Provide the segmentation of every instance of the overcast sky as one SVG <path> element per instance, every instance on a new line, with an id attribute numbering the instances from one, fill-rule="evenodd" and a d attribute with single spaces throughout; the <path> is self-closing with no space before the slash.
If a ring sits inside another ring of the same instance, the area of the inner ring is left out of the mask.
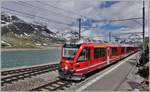
<path id="1" fill-rule="evenodd" d="M 107 36 L 108 32 L 116 33 L 125 32 L 142 32 L 142 19 L 133 20 L 127 21 L 114 22 L 110 22 L 107 20 L 117 19 L 122 19 L 135 18 L 142 17 L 142 0 L 129 0 L 131 1 L 123 0 L 118 1 L 110 0 L 112 1 L 92 0 L 45 0 L 41 0 L 37 1 L 37 0 L 33 1 L 29 0 L 14 1 L 10 0 L 12 1 L 4 1 L 1 3 L 2 9 L 2 11 L 9 12 L 13 14 L 15 14 L 24 20 L 29 22 L 38 21 L 47 24 L 49 29 L 53 31 L 59 31 L 68 30 L 68 31 L 72 29 L 76 31 L 78 31 L 78 23 L 77 19 L 80 18 L 82 19 L 82 26 L 86 27 L 87 28 L 82 28 L 82 35 L 85 36 Z M 148 21 L 148 3 L 147 1 L 145 6 L 146 8 L 146 36 L 148 36 L 148 25 L 147 27 Z M 38 17 L 29 16 L 27 15 L 8 10 L 5 8 L 14 10 L 19 11 L 33 15 Z M 105 22 L 95 22 L 92 20 L 106 20 Z M 121 35 L 120 35 L 120 36 L 124 37 Z M 148 1 L 150 0 L 145 0 Z"/>

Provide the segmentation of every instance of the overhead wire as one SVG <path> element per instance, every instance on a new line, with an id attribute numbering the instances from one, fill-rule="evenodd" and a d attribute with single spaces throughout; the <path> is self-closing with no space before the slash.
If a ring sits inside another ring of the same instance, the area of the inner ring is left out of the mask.
<path id="1" fill-rule="evenodd" d="M 106 19 L 104 20 L 95 20 L 92 18 L 88 16 L 79 14 L 75 12 L 63 9 L 59 7 L 46 3 L 40 2 L 42 1 L 35 1 L 38 2 L 41 4 L 48 5 L 46 6 L 52 7 L 56 9 L 58 9 L 68 13 L 72 13 L 81 17 L 88 18 L 94 20 L 96 22 L 104 22 L 108 21 Z M 121 21 L 127 20 L 138 19 L 142 19 L 142 17 L 135 17 L 135 18 L 121 19 L 116 19 L 108 20 L 110 22 Z"/>
<path id="2" fill-rule="evenodd" d="M 53 14 L 61 16 L 60 15 L 63 17 L 70 18 L 70 19 L 74 19 L 75 21 L 76 18 L 66 15 L 56 12 L 53 11 L 46 8 L 41 8 L 37 6 L 31 4 L 23 1 L 19 1 L 16 3 L 24 6 L 29 6 L 33 8 L 37 8 L 41 9 L 46 10 L 53 13 Z"/>
<path id="3" fill-rule="evenodd" d="M 24 17 L 31 19 L 33 19 L 35 17 L 27 15 L 26 15 L 19 13 L 18 13 L 11 11 L 3 11 L 2 9 L 2 12 L 6 12 L 13 15 L 16 15 Z"/>
<path id="4" fill-rule="evenodd" d="M 78 20 L 80 18 L 83 19 L 81 18 L 93 19 L 93 18 L 86 15 L 83 15 L 76 12 L 71 11 L 64 9 L 61 8 L 47 3 L 44 3 L 40 1 L 35 1 L 38 2 L 41 4 L 46 5 L 53 8 L 63 11 L 69 14 L 72 13 L 73 13 L 73 14 L 78 16 Z"/>
<path id="5" fill-rule="evenodd" d="M 46 24 L 49 25 L 51 28 L 53 28 L 53 29 L 65 30 L 65 29 L 69 29 L 69 28 L 72 29 L 69 26 L 65 25 L 65 27 L 63 27 L 61 25 L 58 24 L 59 26 L 56 27 L 57 23 L 55 24 L 55 26 L 53 24 L 55 23 L 52 23 L 52 24 Z M 23 14 L 23 16 L 22 16 L 22 14 L 19 13 L 16 13 L 11 11 L 4 11 L 8 13 L 13 15 L 18 15 L 19 16 L 25 17 L 29 19 L 33 19 L 33 16 L 26 15 L 26 16 Z M 45 22 L 49 22 L 49 21 L 46 21 L 44 20 Z M 34 21 L 37 22 L 37 21 Z M 2 11 L 3 12 L 3 11 Z M 42 20 L 43 21 L 43 20 Z"/>
<path id="6" fill-rule="evenodd" d="M 46 3 L 44 3 L 40 1 L 35 1 L 37 2 L 44 5 L 57 9 L 68 13 L 72 13 L 80 17 L 83 17 L 83 15 L 81 15 L 72 11 L 66 10 L 59 7 L 57 7 L 53 5 Z"/>
<path id="7" fill-rule="evenodd" d="M 58 24 L 61 24 L 69 26 L 71 24 L 64 23 L 62 22 L 49 19 L 39 16 L 30 14 L 28 13 L 23 12 L 10 9 L 7 8 L 7 10 L 8 10 L 20 13 L 30 16 L 34 17 L 38 17 L 47 21 L 54 22 Z M 94 22 L 104 22 L 108 21 L 109 22 L 113 22 L 126 21 L 132 20 L 135 21 L 138 19 L 142 19 L 142 17 L 135 17 L 133 18 L 119 19 L 103 20 L 94 20 Z M 86 16 L 80 15 L 74 12 L 63 9 L 59 7 L 54 6 L 46 3 L 40 2 L 42 1 L 36 1 L 38 2 L 45 5 L 58 9 L 69 13 L 74 13 L 74 14 L 79 16 L 81 17 L 85 17 L 88 18 Z M 21 2 L 25 3 L 32 7 L 37 7 L 33 5 L 26 2 L 20 1 Z M 53 13 L 60 15 L 58 13 L 54 12 Z M 97 28 L 95 27 L 89 27 L 92 28 Z M 68 17 L 69 16 L 63 15 L 64 16 Z M 2 8 L 4 8 L 3 6 Z"/>
<path id="8" fill-rule="evenodd" d="M 0 8 L 4 9 L 15 12 L 23 14 L 34 17 L 36 17 L 46 20 L 44 21 L 54 22 L 59 24 L 68 25 L 68 26 L 71 25 L 63 22 L 62 22 L 50 19 L 39 16 L 30 14 L 25 12 L 14 10 L 9 8 L 3 7 Z"/>
<path id="9" fill-rule="evenodd" d="M 136 17 L 138 18 L 134 18 L 122 19 L 116 19 L 108 20 L 110 22 L 122 21 L 129 20 L 142 19 L 141 17 Z M 76 14 L 75 12 L 69 11 L 55 6 L 45 3 L 44 3 L 40 1 L 35 1 L 38 2 L 42 4 L 44 4 L 57 9 L 62 10 L 66 12 L 75 13 Z M 94 22 L 106 22 L 107 20 L 94 20 Z M 26 2 L 20 1 L 19 2 L 25 3 L 33 7 L 37 7 L 35 6 L 33 6 L 33 5 Z M 80 16 L 82 16 L 81 14 Z M 54 11 L 54 13 L 55 13 L 55 12 Z M 77 14 L 77 15 L 78 15 L 79 14 Z M 67 16 L 66 15 L 66 17 L 67 17 Z"/>
<path id="10" fill-rule="evenodd" d="M 119 35 L 130 34 L 141 34 L 143 32 L 131 32 L 129 33 L 117 33 L 114 35 Z"/>
<path id="11" fill-rule="evenodd" d="M 142 17 L 126 18 L 125 19 L 112 19 L 107 21 L 110 23 L 110 22 L 118 22 L 118 21 L 131 21 L 131 20 L 133 21 L 136 22 L 137 19 L 142 19 Z M 107 20 L 96 20 L 94 22 L 106 22 Z M 97 27 L 90 27 L 90 28 L 97 28 Z M 83 28 L 87 28 L 84 26 Z M 137 32 L 137 33 L 141 33 L 141 32 Z M 128 33 L 129 35 L 130 33 Z M 115 36 L 116 38 L 117 36 Z M 84 32 L 86 32 L 84 31 Z M 139 23 L 138 24 L 139 24 Z M 126 34 L 127 34 L 127 33 Z M 115 34 L 116 35 L 116 34 Z M 96 36 L 95 36 L 96 37 Z"/>
<path id="12" fill-rule="evenodd" d="M 16 2 L 21 5 L 25 6 L 29 6 L 33 8 L 37 8 L 46 10 L 50 12 L 54 13 L 58 15 L 61 15 L 67 18 L 69 18 L 75 20 L 75 18 L 73 17 L 68 16 L 58 13 L 52 11 L 45 8 L 40 8 L 37 6 L 35 6 L 26 2 L 20 1 Z M 20 3 L 18 3 L 18 2 L 19 2 Z M 24 3 L 25 3 L 25 4 L 24 5 Z M 68 26 L 67 25 L 67 27 L 68 27 Z"/>
<path id="13" fill-rule="evenodd" d="M 124 21 L 133 20 L 142 19 L 142 17 L 132 17 L 134 18 L 129 18 L 121 19 L 117 19 L 105 20 L 94 20 L 94 22 L 113 22 L 120 21 Z"/>

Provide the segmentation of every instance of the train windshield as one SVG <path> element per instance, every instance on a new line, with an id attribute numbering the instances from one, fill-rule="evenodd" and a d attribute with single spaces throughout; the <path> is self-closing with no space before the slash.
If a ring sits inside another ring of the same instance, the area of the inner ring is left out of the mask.
<path id="1" fill-rule="evenodd" d="M 63 48 L 63 58 L 69 60 L 74 58 L 78 49 L 79 48 Z"/>

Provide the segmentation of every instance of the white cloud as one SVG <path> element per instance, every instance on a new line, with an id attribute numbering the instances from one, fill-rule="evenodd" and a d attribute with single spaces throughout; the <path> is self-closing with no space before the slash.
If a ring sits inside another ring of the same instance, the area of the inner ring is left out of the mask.
<path id="1" fill-rule="evenodd" d="M 107 18 L 108 19 L 120 19 L 136 17 L 142 17 L 142 2 L 138 0 L 126 1 L 123 0 L 117 3 L 113 4 L 110 8 L 106 8 L 100 9 L 99 6 L 102 3 L 101 0 L 65 0 L 57 1 L 59 0 L 43 1 L 41 0 L 42 3 L 40 3 L 35 1 L 30 1 L 26 2 L 40 8 L 19 5 L 20 4 L 13 1 L 3 1 L 2 6 L 5 7 L 20 11 L 26 12 L 31 14 L 41 16 L 45 18 L 70 24 L 70 23 L 74 22 L 79 23 L 75 19 L 80 17 L 79 15 L 82 15 L 87 16 L 94 19 L 99 19 L 99 20 Z M 129 32 L 134 31 L 132 30 L 139 32 L 137 31 L 141 31 L 142 25 L 139 24 L 134 21 L 125 21 L 123 22 L 114 22 L 111 24 L 119 25 L 123 25 L 129 27 L 128 29 L 130 29 Z M 53 27 L 52 29 L 57 28 L 55 27 L 59 28 L 57 30 L 63 31 L 62 30 L 68 29 L 68 26 L 60 24 L 58 24 L 54 22 L 45 22 L 50 26 L 48 27 Z M 107 33 L 107 31 L 103 30 L 99 30 L 93 31 L 95 32 L 88 30 L 90 31 L 83 32 L 83 34 L 88 36 L 89 35 L 91 34 L 96 35 L 103 35 L 103 33 Z M 148 23 L 148 18 L 147 20 L 148 14 L 148 4 L 146 1 L 146 24 L 149 24 Z M 41 21 L 47 21 L 42 19 L 41 19 L 36 17 L 36 18 L 31 19 L 25 18 L 24 19 L 32 20 Z M 55 6 L 53 7 L 42 4 L 43 3 Z M 71 28 L 78 31 L 78 29 L 77 27 L 73 27 Z M 64 10 L 62 10 L 54 8 L 55 7 L 57 7 L 58 7 Z M 139 23 L 142 23 L 142 20 L 138 20 Z M 116 30 L 116 32 L 120 32 L 120 28 L 119 30 Z M 99 23 L 99 25 L 102 25 L 104 23 Z M 76 18 L 74 19 L 69 18 L 70 17 Z M 146 30 L 146 33 L 148 33 L 148 30 Z M 55 14 L 54 12 L 58 13 L 59 14 Z M 43 9 L 39 9 L 41 8 L 45 8 Z M 67 12 L 67 11 L 69 11 L 71 12 Z M 64 16 L 63 16 L 61 15 L 66 15 Z M 67 16 L 69 17 L 65 17 L 65 16 Z M 145 28 L 148 29 L 148 27 Z M 66 11 L 64 11 L 65 9 Z M 145 25 L 147 26 L 149 25 Z M 122 29 L 121 31 L 123 31 Z M 114 30 L 113 32 L 115 32 Z"/>

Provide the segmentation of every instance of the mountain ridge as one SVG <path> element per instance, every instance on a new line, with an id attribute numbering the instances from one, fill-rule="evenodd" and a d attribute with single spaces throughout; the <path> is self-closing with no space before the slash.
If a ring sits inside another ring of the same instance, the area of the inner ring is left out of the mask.
<path id="1" fill-rule="evenodd" d="M 18 17 L 19 16 L 14 15 L 10 15 L 3 12 L 1 14 L 1 37 L 3 42 L 1 42 L 2 43 L 2 47 L 5 47 L 5 45 L 7 46 L 10 47 L 33 47 L 46 46 L 50 46 L 56 44 L 62 44 L 73 39 L 77 39 L 78 37 L 77 38 L 78 33 L 70 30 L 66 31 L 53 32 L 52 30 L 48 29 L 49 28 L 45 25 L 34 23 L 32 23 L 26 22 Z M 10 44 L 12 45 L 10 46 L 7 45 Z M 8 44 L 6 44 L 4 44 L 4 42 L 6 43 Z"/>

